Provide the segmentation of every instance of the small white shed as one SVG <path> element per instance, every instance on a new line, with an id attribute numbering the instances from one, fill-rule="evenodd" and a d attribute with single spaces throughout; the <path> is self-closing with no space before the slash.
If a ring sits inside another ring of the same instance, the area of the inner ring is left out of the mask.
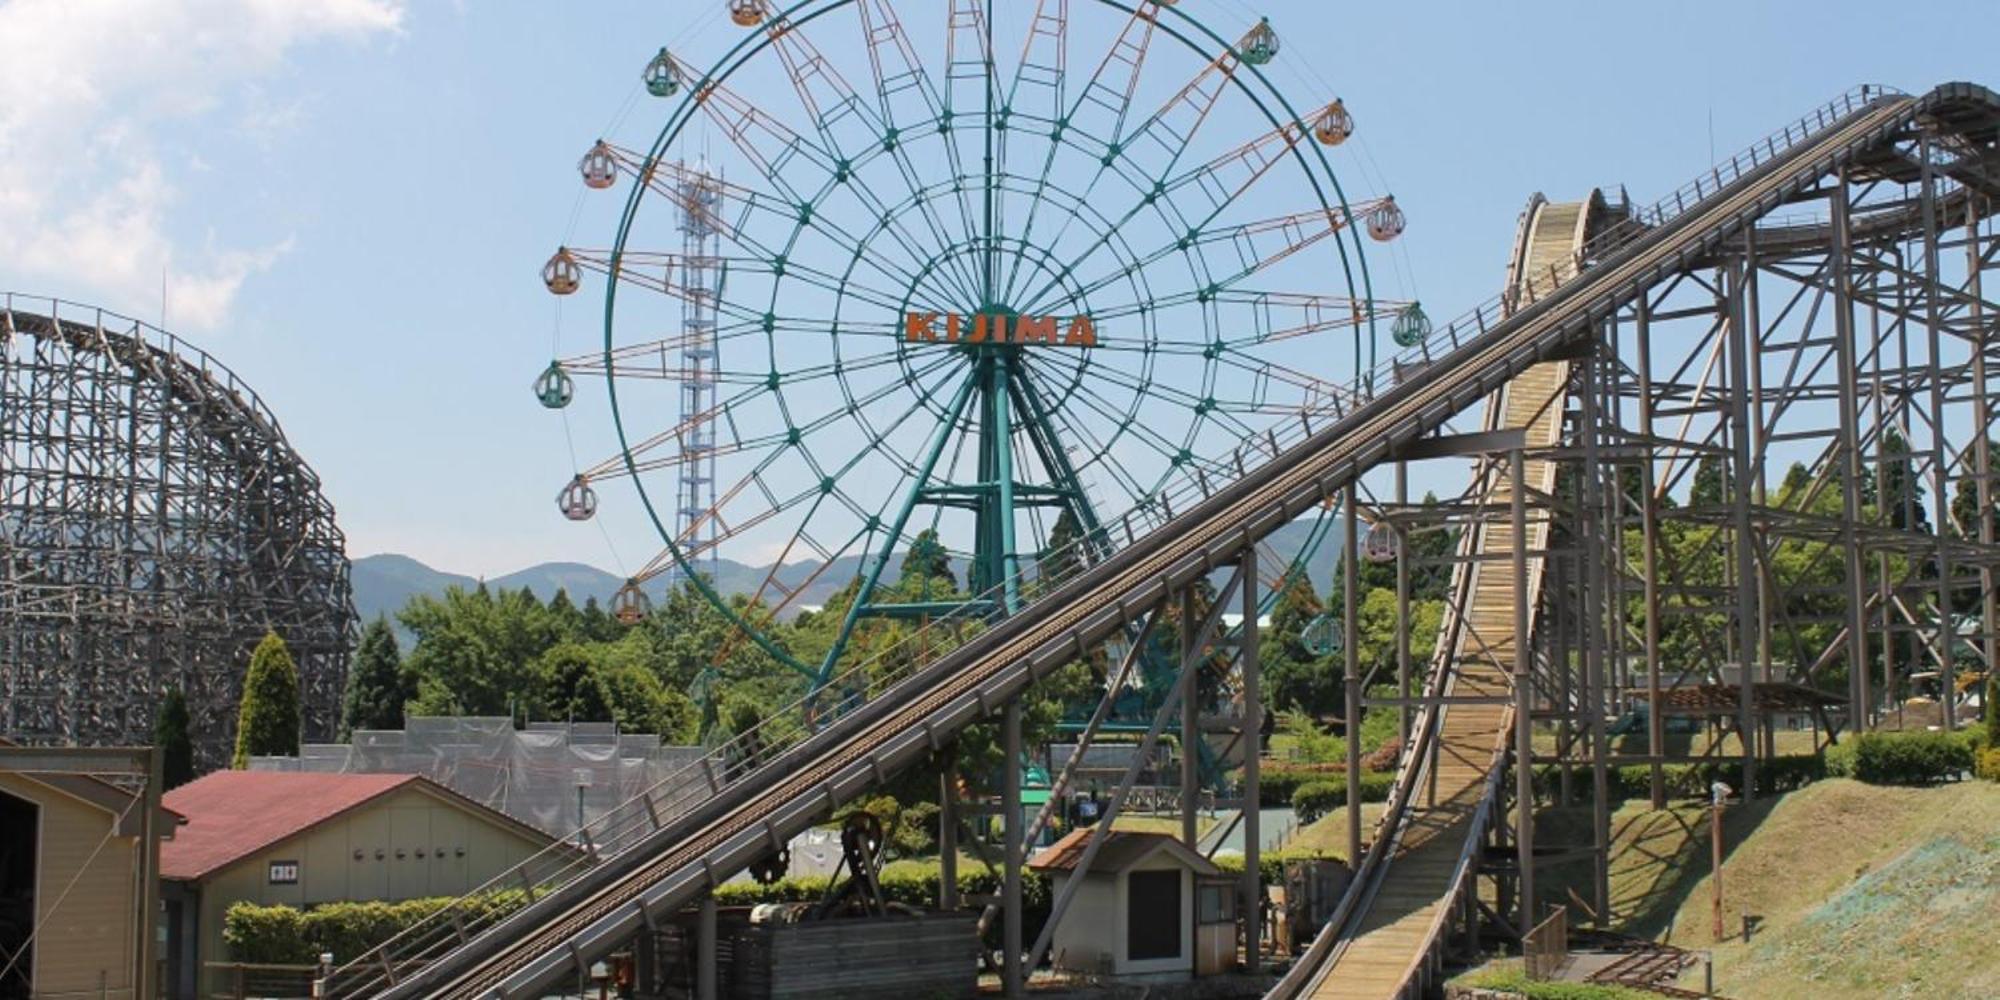
<path id="1" fill-rule="evenodd" d="M 1165 834 L 1113 831 L 1106 836 L 1054 936 L 1053 959 L 1058 968 L 1081 973 L 1139 979 L 1187 979 L 1195 970 L 1196 891 L 1203 881 L 1213 882 L 1221 873 L 1214 863 Z M 1070 833 L 1029 860 L 1028 866 L 1050 877 L 1052 894 L 1060 894 L 1075 873 L 1094 831 L 1085 828 Z"/>

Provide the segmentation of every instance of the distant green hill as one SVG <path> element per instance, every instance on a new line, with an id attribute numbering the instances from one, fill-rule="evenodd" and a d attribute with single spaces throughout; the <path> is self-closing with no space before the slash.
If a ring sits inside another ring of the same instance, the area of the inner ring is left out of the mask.
<path id="1" fill-rule="evenodd" d="M 377 554 L 353 560 L 352 581 L 355 604 L 365 623 L 382 613 L 391 617 L 418 594 L 441 595 L 448 586 L 475 587 L 478 579 L 433 568 L 413 558 L 398 554 Z M 525 587 L 546 601 L 561 589 L 578 605 L 593 597 L 606 604 L 623 583 L 623 577 L 583 563 L 554 561 L 486 580 L 488 587 L 515 590 Z M 801 592 L 793 607 L 820 605 L 863 570 L 862 558 L 850 556 L 838 560 Z M 770 573 L 770 565 L 754 566 L 721 559 L 716 574 L 718 591 L 731 595 L 753 593 Z M 1323 593 L 1331 589 L 1338 525 L 1309 562 L 1309 573 L 1316 588 Z M 1310 534 L 1310 526 L 1302 521 L 1273 534 L 1268 546 L 1283 558 L 1290 559 L 1305 546 Z M 810 564 L 790 564 L 777 573 L 778 582 L 796 589 L 812 574 Z M 889 583 L 897 580 L 900 557 L 892 559 L 884 577 Z M 656 598 L 665 593 L 666 583 L 661 579 L 648 587 Z M 966 570 L 963 561 L 956 561 L 953 568 L 962 581 Z"/>

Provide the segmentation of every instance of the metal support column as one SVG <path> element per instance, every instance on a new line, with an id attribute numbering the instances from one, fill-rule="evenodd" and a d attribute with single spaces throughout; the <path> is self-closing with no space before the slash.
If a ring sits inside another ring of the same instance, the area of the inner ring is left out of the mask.
<path id="1" fill-rule="evenodd" d="M 1360 800 L 1360 724 L 1362 709 L 1362 690 L 1358 652 L 1358 558 L 1357 489 L 1350 483 L 1343 494 L 1343 549 L 1341 561 L 1343 577 L 1342 641 L 1345 691 L 1344 723 L 1347 799 L 1346 803 L 1347 859 L 1350 868 L 1358 867 L 1362 854 L 1362 830 Z"/>
<path id="2" fill-rule="evenodd" d="M 719 995 L 717 959 L 718 939 L 718 905 L 713 893 L 703 896 L 699 909 L 697 933 L 696 992 L 697 1000 L 717 1000 Z"/>
<path id="3" fill-rule="evenodd" d="M 1640 461 L 1643 598 L 1645 613 L 1644 645 L 1647 712 L 1647 755 L 1650 766 L 1650 806 L 1656 810 L 1666 808 L 1663 760 L 1665 738 L 1661 681 L 1661 598 L 1659 582 L 1660 518 L 1656 463 L 1650 453 Z M 1635 329 L 1636 333 L 1639 432 L 1643 439 L 1654 435 L 1654 388 L 1652 384 L 1650 303 L 1649 292 L 1642 291 L 1636 303 Z"/>
<path id="4" fill-rule="evenodd" d="M 1736 653 L 1739 661 L 1737 729 L 1743 752 L 1743 800 L 1754 798 L 1756 758 L 1754 699 L 1755 673 L 1751 662 L 1758 644 L 1757 616 L 1752 612 L 1760 591 L 1757 576 L 1749 486 L 1754 473 L 1751 451 L 1752 438 L 1748 372 L 1753 334 L 1746 327 L 1745 287 L 1747 258 L 1754 253 L 1754 229 L 1745 232 L 1746 256 L 1731 261 L 1727 267 L 1727 313 L 1729 372 L 1729 438 L 1732 462 L 1732 481 L 1729 499 L 1733 515 L 1733 542 L 1735 598 Z"/>
<path id="5" fill-rule="evenodd" d="M 1992 337 L 1983 310 L 1982 272 L 1985 265 L 1980 250 L 1979 218 L 1974 203 L 1966 206 L 1966 238 L 1970 317 L 1973 342 L 1973 398 L 1975 415 L 1974 458 L 1975 491 L 1979 521 L 1976 531 L 1980 544 L 1990 550 L 1996 543 L 1993 511 L 1995 506 L 1992 438 L 1994 415 L 1988 389 L 1989 370 L 1987 356 Z M 1982 599 L 1982 625 L 1984 656 L 1990 673 L 2000 669 L 2000 592 L 1996 592 L 1996 572 L 1990 557 L 1981 563 L 1979 574 Z M 2000 687 L 1990 680 L 1982 697 L 1990 697 Z"/>
<path id="6" fill-rule="evenodd" d="M 1199 792 L 1199 747 L 1201 739 L 1199 715 L 1198 616 L 1195 585 L 1191 583 L 1181 594 L 1181 659 L 1183 672 L 1180 681 L 1182 688 L 1180 738 L 1180 804 L 1182 841 L 1191 850 L 1198 850 L 1199 836 L 1196 803 Z"/>
<path id="7" fill-rule="evenodd" d="M 1920 139 L 1921 203 L 1926 339 L 1926 380 L 1929 392 L 1933 516 L 1933 554 L 1937 575 L 1937 622 L 1932 634 L 1933 651 L 1940 673 L 1940 697 L 1943 727 L 1948 733 L 1956 728 L 1956 640 L 1953 609 L 1953 568 L 1948 543 L 1951 521 L 1951 493 L 1945 437 L 1945 392 L 1942 369 L 1942 327 L 1939 264 L 1939 233 L 1941 221 L 1937 209 L 1937 189 L 1931 141 L 1927 134 Z"/>
<path id="8" fill-rule="evenodd" d="M 956 911 L 961 905 L 958 882 L 958 834 L 959 812 L 956 749 L 955 745 L 946 750 L 947 756 L 946 763 L 940 770 L 940 798 L 939 829 L 940 867 L 938 897 L 940 909 L 946 912 Z"/>
<path id="9" fill-rule="evenodd" d="M 1841 544 L 1845 562 L 1849 715 L 1848 728 L 1857 732 L 1868 729 L 1870 707 L 1867 642 L 1867 581 L 1858 533 L 1862 512 L 1863 459 L 1860 439 L 1859 390 L 1854 331 L 1849 187 L 1843 178 L 1831 195 L 1831 271 L 1835 346 L 1839 383 L 1839 453 L 1843 461 Z"/>
<path id="10" fill-rule="evenodd" d="M 1255 974 L 1260 966 L 1262 882 L 1261 877 L 1260 761 L 1263 712 L 1261 701 L 1259 601 L 1256 545 L 1244 549 L 1239 570 L 1242 623 L 1239 639 L 1239 669 L 1243 702 L 1242 739 L 1244 770 L 1241 805 L 1244 835 L 1244 854 L 1240 906 L 1244 936 L 1245 971 Z"/>
<path id="11" fill-rule="evenodd" d="M 1523 450 L 1516 448 L 1508 453 L 1513 590 L 1514 594 L 1513 663 L 1516 793 L 1516 823 L 1518 926 L 1524 932 L 1535 925 L 1533 842 L 1532 662 L 1529 644 L 1530 612 L 1526 599 L 1528 580 L 1525 462 Z"/>
<path id="12" fill-rule="evenodd" d="M 1023 863 L 1021 765 L 1022 742 L 1020 702 L 1017 698 L 1008 702 L 1003 712 L 1003 839 L 1004 855 L 1002 983 L 1004 994 L 1010 998 L 1022 995 L 1025 983 L 1022 965 L 1023 944 L 1022 895 L 1021 877 Z"/>
<path id="13" fill-rule="evenodd" d="M 1604 385 L 1602 360 L 1595 354 L 1584 362 L 1584 391 L 1581 395 L 1583 433 L 1582 518 L 1583 543 L 1579 581 L 1583 589 L 1580 619 L 1581 665 L 1584 720 L 1591 756 L 1593 832 L 1593 906 L 1599 923 L 1607 919 L 1609 905 L 1608 867 L 1610 843 L 1608 758 L 1609 750 L 1606 728 L 1607 680 L 1604 625 L 1610 580 L 1604 534 L 1616 534 L 1615 491 L 1605 491 L 1600 451 L 1600 406 Z"/>

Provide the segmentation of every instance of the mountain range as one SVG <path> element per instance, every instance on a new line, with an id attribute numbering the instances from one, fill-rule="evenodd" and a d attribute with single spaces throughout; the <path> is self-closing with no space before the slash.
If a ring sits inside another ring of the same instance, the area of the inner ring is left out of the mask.
<path id="1" fill-rule="evenodd" d="M 451 585 L 470 589 L 483 582 L 477 578 L 432 567 L 408 555 L 386 553 L 353 559 L 351 580 L 355 605 L 364 623 L 384 614 L 391 618 L 417 595 L 441 596 Z M 490 588 L 516 590 L 525 587 L 546 602 L 560 589 L 579 605 L 592 598 L 607 606 L 625 579 L 589 564 L 573 562 L 548 562 L 482 581 Z M 819 605 L 864 569 L 861 556 L 848 556 L 837 560 L 798 595 L 793 607 Z M 718 590 L 728 595 L 753 593 L 772 570 L 772 565 L 753 566 L 727 559 L 719 560 L 715 576 Z M 1319 593 L 1330 591 L 1338 547 L 1339 527 L 1336 523 L 1308 562 L 1308 574 Z M 1275 533 L 1267 542 L 1267 549 L 1290 561 L 1310 540 L 1311 523 L 1297 522 Z M 777 579 L 788 587 L 799 587 L 812 572 L 812 564 L 794 563 L 779 569 Z M 885 582 L 896 581 L 901 560 L 893 557 L 885 573 Z M 658 579 L 646 588 L 657 600 L 665 592 L 666 582 Z M 954 560 L 953 571 L 963 581 L 966 567 L 963 560 Z"/>

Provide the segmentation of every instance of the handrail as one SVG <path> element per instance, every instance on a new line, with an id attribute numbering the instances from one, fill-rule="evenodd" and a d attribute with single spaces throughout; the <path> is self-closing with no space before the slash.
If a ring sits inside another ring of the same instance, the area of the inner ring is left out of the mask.
<path id="1" fill-rule="evenodd" d="M 810 696 L 716 747 L 581 830 L 577 845 L 559 845 L 521 863 L 371 951 L 350 960 L 329 978 L 329 989 L 363 989 L 398 980 L 397 967 L 418 963 L 461 945 L 536 899 L 574 882 L 670 819 L 661 808 L 690 808 L 729 786 L 766 777 L 765 771 L 820 729 L 802 730 L 790 722 L 792 710 L 806 715 L 814 709 Z M 1416 348 L 1386 360 L 1357 378 L 1345 395 L 1330 395 L 1321 406 L 1301 409 L 1298 418 L 1237 449 L 1210 467 L 1242 476 L 1273 461 L 1332 420 L 1342 419 L 1394 382 L 1395 372 L 1412 364 L 1427 364 L 1466 345 L 1514 312 L 1531 308 L 1561 290 L 1535 295 L 1531 282 L 1526 304 L 1504 293 L 1477 307 Z M 920 668 L 967 639 L 955 634 L 982 621 L 973 615 L 943 615 L 902 642 L 841 673 L 829 690 L 847 692 L 847 702 L 831 709 L 836 716 L 909 683 L 921 683 Z M 1121 532 L 1128 546 L 1220 488 L 1203 476 L 1185 476 L 1176 488 L 1161 491 L 1075 543 L 1073 553 L 1088 562 L 1099 561 L 1117 548 Z M 1884 92 L 1863 87 L 1845 95 L 1783 132 L 1787 147 L 1825 127 L 1805 124 L 1839 119 Z M 1605 235 L 1629 235 L 1673 223 L 1692 206 L 1680 195 L 1637 214 Z M 1717 188 L 1707 188 L 1707 178 L 1695 181 L 1696 202 L 1772 159 L 1745 153 L 1712 171 Z M 1407 760 L 1420 746 L 1413 738 L 1391 804 L 1402 815 L 1413 779 Z M 1080 579 L 1032 594 L 1029 604 L 1062 598 L 1081 585 Z M 1433 738 L 1438 716 L 1435 706 L 1426 706 L 1419 716 L 1424 746 Z M 1032 590 L 1036 582 L 1025 567 L 1006 583 Z M 1560 277 L 1574 276 L 1588 252 L 1551 273 Z M 1367 863 L 1376 864 L 1388 838 L 1378 836 Z M 1004 584 L 974 598 L 998 599 Z M 887 662 L 900 662 L 898 669 L 876 672 Z"/>
<path id="2" fill-rule="evenodd" d="M 1847 92 L 1794 123 L 1764 139 L 1648 208 L 1626 210 L 1624 218 L 1593 238 L 1564 266 L 1550 270 L 1548 288 L 1538 297 L 1545 300 L 1593 259 L 1617 252 L 1635 235 L 1670 224 L 1704 200 L 1777 159 L 1780 153 L 1818 135 L 1893 91 L 1864 85 Z M 1437 725 L 1428 718 L 1432 705 L 1426 705 L 1421 740 L 1413 738 L 1405 749 L 1395 793 L 1378 824 L 1378 834 L 1341 903 L 1307 951 L 1268 996 L 1288 1000 L 1331 967 L 1358 929 L 1346 926 L 1365 909 L 1386 876 L 1384 842 L 1399 841 L 1408 827 L 1407 794 L 1418 771 L 1429 771 L 1430 742 L 1436 739 Z M 1460 891 L 1479 839 L 1476 835 L 1491 819 L 1508 750 L 1503 739 L 1496 746 L 1485 792 L 1452 877 L 1452 892 Z M 1541 276 L 1520 274 L 1510 267 L 1510 288 L 1473 310 L 1473 322 L 1482 332 L 1497 301 L 1503 314 L 1535 305 Z M 1448 662 L 1456 647 L 1455 637 L 1440 643 L 1431 668 L 1437 674 L 1455 675 Z M 1426 958 L 1449 911 L 1440 910 L 1429 932 L 1426 950 L 1412 957 L 1404 982 Z M 1458 346 L 1458 320 L 1446 328 L 1452 348 Z M 1471 585 L 1455 571 L 1454 591 Z M 1448 617 L 1452 629 L 1462 628 L 1462 614 Z M 1475 524 L 1460 544 L 1462 548 L 1482 525 Z M 1407 755 L 1414 750 L 1422 753 L 1413 768 Z M 1428 362 L 1429 342 L 1418 348 Z M 1393 823 L 1390 837 L 1380 832 Z M 1457 593 L 1461 607 L 1468 596 Z M 1512 718 L 1511 706 L 1503 717 Z"/>

